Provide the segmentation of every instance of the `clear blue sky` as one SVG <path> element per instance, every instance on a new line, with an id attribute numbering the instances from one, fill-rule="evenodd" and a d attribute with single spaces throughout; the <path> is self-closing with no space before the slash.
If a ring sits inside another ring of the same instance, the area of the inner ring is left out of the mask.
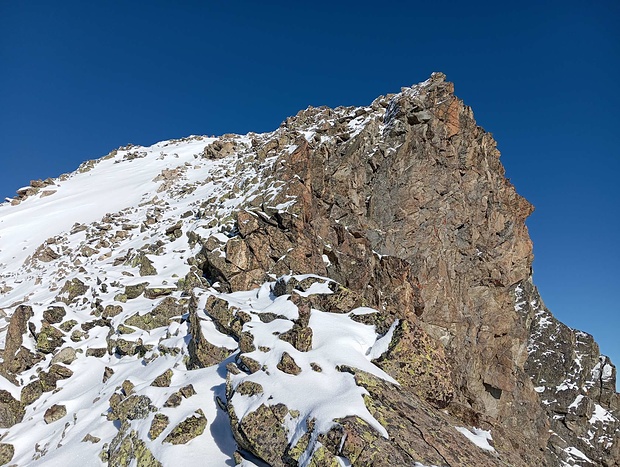
<path id="1" fill-rule="evenodd" d="M 31 179 L 43 178 L 74 170 L 83 160 L 100 157 L 118 146 L 130 143 L 148 145 L 157 141 L 190 135 L 272 131 L 288 116 L 310 105 L 363 105 L 374 98 L 426 79 L 432 71 L 442 71 L 455 83 L 457 95 L 473 108 L 479 124 L 496 136 L 508 176 L 520 192 L 537 207 L 528 224 L 535 246 L 535 280 L 548 307 L 565 323 L 594 334 L 604 351 L 620 364 L 619 312 L 620 206 L 618 175 L 620 167 L 620 2 L 615 0 L 544 2 L 362 2 L 286 2 L 112 1 L 2 1 L 0 10 L 0 197 L 11 196 Z"/>

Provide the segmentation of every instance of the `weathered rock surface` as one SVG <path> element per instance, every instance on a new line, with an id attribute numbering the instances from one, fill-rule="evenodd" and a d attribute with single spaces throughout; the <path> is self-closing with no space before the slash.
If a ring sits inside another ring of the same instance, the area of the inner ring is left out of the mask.
<path id="1" fill-rule="evenodd" d="M 551 433 L 546 454 L 552 465 L 564 462 L 568 464 L 582 462 L 583 458 L 568 448 L 570 444 L 592 461 L 605 466 L 617 465 L 620 452 L 620 421 L 618 416 L 620 408 L 620 394 L 616 393 L 616 369 L 606 356 L 600 354 L 598 346 L 591 335 L 570 328 L 560 322 L 549 312 L 531 281 L 527 280 L 514 287 L 515 309 L 525 317 L 530 327 L 530 336 L 528 344 L 528 358 L 524 366 L 531 378 L 549 416 Z"/>
<path id="2" fill-rule="evenodd" d="M 13 457 L 14 453 L 14 447 L 12 444 L 4 443 L 0 443 L 0 465 L 5 465 L 9 463 Z"/>
<path id="3" fill-rule="evenodd" d="M 0 390 L 0 428 L 9 428 L 22 420 L 24 415 L 24 408 L 20 401 L 16 399 L 6 390 Z"/>
<path id="4" fill-rule="evenodd" d="M 247 287 L 253 280 L 237 278 L 257 269 L 276 274 L 286 271 L 327 274 L 349 290 L 353 303 L 383 310 L 376 327 L 385 330 L 393 317 L 402 320 L 391 349 L 378 364 L 401 382 L 400 393 L 419 396 L 457 417 L 470 426 L 491 427 L 498 452 L 521 452 L 509 461 L 515 465 L 556 465 L 559 460 L 549 453 L 557 449 L 556 435 L 565 441 L 563 447 L 576 446 L 592 460 L 609 466 L 618 463 L 617 398 L 611 363 L 599 362 L 600 375 L 608 367 L 606 379 L 590 386 L 607 401 L 605 408 L 615 421 L 600 429 L 606 442 L 588 450 L 575 438 L 588 433 L 585 423 L 594 412 L 587 409 L 571 433 L 558 428 L 550 438 L 549 428 L 556 424 L 534 387 L 531 365 L 526 365 L 528 340 L 535 329 L 514 309 L 511 291 L 515 284 L 530 280 L 532 249 L 524 222 L 533 207 L 518 195 L 505 177 L 493 138 L 476 125 L 471 110 L 454 97 L 452 85 L 438 73 L 423 85 L 374 102 L 372 108 L 387 107 L 382 121 L 370 117 L 353 138 L 350 131 L 369 109 L 345 117 L 331 114 L 330 135 L 342 135 L 323 140 L 318 131 L 310 141 L 298 137 L 296 150 L 275 166 L 275 178 L 289 182 L 280 197 L 297 199 L 287 213 L 238 213 L 239 240 L 226 243 L 227 262 L 217 268 L 217 278 L 233 290 Z M 286 121 L 283 127 L 289 132 L 310 130 L 320 118 L 330 119 L 330 109 L 309 109 Z M 282 337 L 301 350 L 309 348 L 299 336 L 304 328 L 298 325 Z M 598 360 L 598 350 L 590 346 L 590 362 L 582 370 L 589 376 Z M 559 356 L 575 351 L 576 340 L 567 337 Z M 422 457 L 415 460 L 460 465 L 461 461 Z M 557 385 L 570 375 L 568 367 L 559 365 Z M 291 293 L 276 283 L 274 294 Z M 580 460 L 566 451 L 559 459 Z M 292 367 L 284 355 L 281 368 Z M 471 459 L 466 465 L 481 464 Z"/>
<path id="5" fill-rule="evenodd" d="M 532 247 L 524 222 L 533 209 L 506 179 L 493 136 L 476 125 L 472 110 L 454 96 L 453 85 L 437 72 L 423 83 L 377 99 L 369 107 L 309 108 L 289 118 L 274 133 L 163 142 L 151 148 L 126 146 L 98 161 L 86 162 L 76 174 L 93 173 L 103 161 L 133 167 L 165 161 L 149 178 L 140 202 L 52 236 L 32 251 L 17 271 L 0 269 L 0 318 L 7 315 L 0 371 L 8 390 L 0 389 L 0 425 L 8 430 L 0 449 L 0 461 L 26 465 L 74 442 L 87 454 L 113 466 L 161 466 L 174 449 L 201 449 L 207 435 L 231 427 L 220 447 L 236 443 L 235 462 L 260 461 L 273 466 L 331 466 L 344 465 L 541 466 L 589 465 L 620 467 L 620 397 L 616 391 L 616 369 L 590 336 L 559 323 L 545 307 L 531 281 Z M 98 389 L 88 401 L 89 410 L 75 410 L 70 428 L 54 428 L 67 413 L 63 393 L 76 394 L 83 375 L 93 373 Z M 10 442 L 26 432 L 29 421 L 49 424 L 48 442 L 30 447 Z M 42 198 L 41 188 L 56 182 L 33 182 L 13 203 L 21 208 Z M 336 415 L 320 411 L 344 392 L 352 409 Z M 305 400 L 323 394 L 316 407 L 302 403 L 297 391 L 306 391 Z M 467 440 L 478 435 L 491 443 L 480 447 Z"/>
<path id="6" fill-rule="evenodd" d="M 185 444 L 203 433 L 207 424 L 207 420 L 201 410 L 196 415 L 190 416 L 177 425 L 166 437 L 163 442 L 174 444 Z"/>
<path id="7" fill-rule="evenodd" d="M 66 416 L 67 412 L 65 405 L 58 405 L 56 404 L 47 409 L 44 415 L 44 419 L 47 424 L 49 424 L 59 420 Z"/>

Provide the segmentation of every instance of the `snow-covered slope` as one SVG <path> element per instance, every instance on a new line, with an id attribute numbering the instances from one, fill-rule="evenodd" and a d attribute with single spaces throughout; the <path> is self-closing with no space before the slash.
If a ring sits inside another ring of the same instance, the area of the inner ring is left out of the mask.
<path id="1" fill-rule="evenodd" d="M 65 368 L 62 380 L 28 394 L 23 421 L 2 430 L 2 442 L 14 446 L 13 464 L 73 465 L 79 458 L 82 465 L 100 465 L 108 450 L 113 450 L 134 429 L 154 457 L 167 466 L 207 457 L 212 465 L 229 465 L 236 448 L 226 413 L 216 402 L 226 401 L 226 367 L 235 357 L 239 343 L 218 331 L 204 312 L 200 312 L 202 334 L 212 344 L 232 354 L 219 365 L 188 370 L 190 332 L 188 320 L 190 294 L 202 310 L 209 296 L 221 298 L 253 318 L 243 327 L 254 336 L 258 348 L 271 348 L 268 353 L 257 350 L 250 355 L 271 371 L 230 380 L 233 390 L 244 381 L 253 381 L 266 388 L 262 397 L 236 394 L 230 402 L 239 417 L 273 398 L 286 404 L 295 413 L 286 422 L 290 439 L 302 437 L 307 419 L 315 419 L 320 433 L 329 429 L 334 418 L 358 414 L 386 436 L 385 430 L 368 412 L 363 401 L 364 390 L 355 384 L 352 374 L 336 371 L 337 365 L 352 365 L 391 381 L 391 377 L 369 362 L 378 337 L 373 327 L 353 321 L 349 316 L 313 311 L 309 325 L 314 333 L 313 350 L 302 353 L 276 335 L 290 330 L 298 316 L 297 307 L 285 296 L 277 297 L 270 291 L 276 282 L 265 283 L 260 289 L 226 295 L 207 287 L 192 289 L 178 284 L 193 274 L 190 262 L 202 249 L 196 238 L 218 237 L 223 254 L 235 222 L 231 214 L 242 205 L 250 205 L 260 192 L 261 203 L 268 205 L 278 192 L 278 183 L 263 179 L 275 157 L 257 163 L 253 145 L 271 135 L 231 137 L 236 153 L 223 159 L 207 159 L 202 152 L 216 140 L 197 136 L 181 141 L 121 149 L 61 179 L 14 205 L 5 202 L 0 208 L 0 308 L 5 316 L 0 346 L 7 346 L 7 326 L 16 307 L 22 303 L 32 308 L 31 328 L 21 344 L 33 354 L 43 352 L 44 358 L 25 370 L 13 382 L 0 375 L 1 388 L 23 401 L 25 388 L 55 365 Z M 139 397 L 145 413 L 129 415 L 115 413 L 111 399 Z M 285 352 L 294 356 L 301 373 L 294 386 L 290 384 L 291 375 L 275 368 Z M 174 430 L 191 417 L 207 421 L 183 442 L 175 441 Z M 153 324 L 130 318 L 155 310 L 165 302 L 168 321 Z M 295 277 L 316 283 L 302 295 L 331 294 L 329 278 Z M 158 436 L 148 433 L 157 415 L 169 421 Z M 48 421 L 51 407 L 64 407 L 58 420 Z M 166 386 L 153 386 L 154 381 L 171 370 Z M 272 312 L 280 318 L 263 323 L 259 316 Z M 166 401 L 181 393 L 181 404 Z M 376 312 L 363 308 L 351 314 Z M 52 319 L 49 310 L 58 311 Z"/>

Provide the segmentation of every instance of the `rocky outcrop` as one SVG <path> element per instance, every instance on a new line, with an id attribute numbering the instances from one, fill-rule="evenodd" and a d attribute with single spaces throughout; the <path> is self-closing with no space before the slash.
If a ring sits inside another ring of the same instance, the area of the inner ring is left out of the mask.
<path id="1" fill-rule="evenodd" d="M 2 355 L 3 360 L 0 366 L 0 373 L 9 380 L 15 381 L 14 375 L 32 367 L 37 359 L 28 349 L 22 346 L 24 334 L 27 332 L 29 319 L 32 317 L 32 308 L 25 305 L 20 305 L 15 310 L 10 321 L 6 332 L 5 345 Z"/>
<path id="2" fill-rule="evenodd" d="M 100 166 L 109 171 L 137 167 L 144 192 L 134 206 L 110 208 L 98 222 L 80 223 L 45 240 L 14 270 L 0 264 L 1 307 L 10 318 L 5 332 L 0 373 L 8 381 L 0 402 L 0 421 L 8 430 L 2 456 L 19 465 L 74 449 L 111 465 L 166 465 L 179 444 L 197 458 L 219 455 L 245 466 L 254 461 L 276 466 L 339 465 L 557 466 L 578 465 L 620 466 L 620 409 L 615 366 L 600 352 L 592 337 L 562 325 L 547 311 L 531 281 L 532 247 L 524 222 L 533 209 L 506 180 L 493 137 L 475 124 L 472 110 L 454 95 L 453 85 L 437 72 L 423 83 L 377 99 L 367 107 L 309 108 L 288 119 L 275 132 L 162 142 L 150 148 L 124 147 L 66 177 L 59 191 L 85 172 L 95 180 Z M 49 427 L 45 445 L 12 442 L 26 435 L 30 422 Z M 62 394 L 88 395 L 88 410 L 75 409 Z M 17 205 L 42 202 L 39 190 L 27 189 Z M 77 390 L 82 377 L 97 387 Z M 74 428 L 53 428 L 66 417 Z"/>
<path id="3" fill-rule="evenodd" d="M 282 272 L 281 266 L 296 273 L 321 272 L 341 283 L 357 303 L 383 310 L 376 327 L 383 330 L 393 317 L 402 320 L 402 325 L 416 330 L 417 338 L 399 335 L 381 367 L 403 382 L 400 391 L 410 391 L 442 407 L 469 424 L 493 427 L 496 445 L 522 452 L 521 460 L 527 465 L 542 465 L 545 459 L 553 465 L 549 427 L 553 423 L 533 386 L 526 351 L 533 330 L 514 308 L 511 294 L 514 284 L 526 282 L 531 274 L 532 246 L 524 222 L 533 209 L 515 190 L 505 177 L 493 138 L 476 125 L 471 110 L 453 95 L 453 88 L 439 73 L 424 84 L 375 101 L 369 109 L 309 109 L 286 121 L 282 129 L 306 135 L 321 120 L 328 121 L 308 139 L 298 137 L 295 150 L 276 165 L 275 178 L 288 181 L 279 198 L 297 200 L 286 213 L 272 214 L 258 209 L 253 216 L 241 212 L 238 218 L 239 238 L 226 246 L 226 263 L 239 270 L 217 268 L 227 289 L 247 288 L 251 280 L 228 280 L 251 271 Z M 595 446 L 598 462 L 618 455 Z M 564 437 L 565 448 L 580 446 L 574 435 Z M 608 439 L 617 439 L 615 425 L 608 426 Z M 615 386 L 608 375 L 607 391 L 615 395 Z M 382 120 L 373 116 L 385 107 Z M 562 355 L 572 349 L 569 338 Z M 606 362 L 600 361 L 601 375 Z M 589 354 L 598 359 L 594 348 Z"/>
<path id="4" fill-rule="evenodd" d="M 345 286 L 353 302 L 383 310 L 378 329 L 384 329 L 395 317 L 416 330 L 418 349 L 409 343 L 411 375 L 412 392 L 426 397 L 456 414 L 467 413 L 471 422 L 502 426 L 502 434 L 514 444 L 529 449 L 524 458 L 532 465 L 540 461 L 548 438 L 546 419 L 528 375 L 523 371 L 523 356 L 529 333 L 511 306 L 509 286 L 530 276 L 531 244 L 523 221 L 532 210 L 505 178 L 493 137 L 476 126 L 471 110 L 459 101 L 441 75 L 434 75 L 427 83 L 378 100 L 367 109 L 309 109 L 286 121 L 282 128 L 291 134 L 307 132 L 323 119 L 328 139 L 319 130 L 308 140 L 299 136 L 292 154 L 283 155 L 272 176 L 288 183 L 278 197 L 297 200 L 285 213 L 256 212 L 251 219 L 246 213 L 238 217 L 239 239 L 226 243 L 226 265 L 218 267 L 219 279 L 232 291 L 252 284 L 245 271 L 323 273 Z M 414 377 L 416 371 L 430 375 L 449 374 L 445 381 L 422 382 Z M 425 371 L 414 361 L 419 360 L 432 360 Z M 207 271 L 214 270 L 207 250 Z M 408 350 L 393 353 L 397 359 Z M 389 356 L 382 367 L 390 368 Z"/>
<path id="5" fill-rule="evenodd" d="M 528 358 L 524 368 L 530 376 L 549 416 L 551 433 L 546 454 L 551 465 L 564 463 L 581 465 L 586 458 L 599 465 L 610 466 L 618 465 L 620 450 L 620 416 L 620 394 L 616 393 L 616 369 L 606 356 L 600 354 L 598 346 L 591 335 L 568 327 L 556 319 L 545 306 L 536 288 L 529 280 L 520 283 L 514 287 L 515 309 L 524 316 L 529 324 Z"/>
<path id="6" fill-rule="evenodd" d="M 24 415 L 24 408 L 20 401 L 16 399 L 6 390 L 0 390 L 0 428 L 9 428 L 22 420 Z"/>

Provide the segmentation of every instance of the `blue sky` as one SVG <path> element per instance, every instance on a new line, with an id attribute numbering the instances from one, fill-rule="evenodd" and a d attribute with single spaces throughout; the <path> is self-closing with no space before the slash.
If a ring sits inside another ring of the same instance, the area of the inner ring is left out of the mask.
<path id="1" fill-rule="evenodd" d="M 594 2 L 378 2 L 208 2 L 178 1 L 0 2 L 0 197 L 8 197 L 31 180 L 74 170 L 83 160 L 99 157 L 126 143 L 149 145 L 156 141 L 196 134 L 247 133 L 273 130 L 287 117 L 308 106 L 365 105 L 378 96 L 424 80 L 434 71 L 443 71 L 455 85 L 457 95 L 473 108 L 478 123 L 496 137 L 508 177 L 537 210 L 527 222 L 535 245 L 534 279 L 549 309 L 566 324 L 594 334 L 603 351 L 620 364 L 620 307 L 615 293 L 620 289 L 619 211 L 620 127 L 620 2 L 605 0 Z"/>

